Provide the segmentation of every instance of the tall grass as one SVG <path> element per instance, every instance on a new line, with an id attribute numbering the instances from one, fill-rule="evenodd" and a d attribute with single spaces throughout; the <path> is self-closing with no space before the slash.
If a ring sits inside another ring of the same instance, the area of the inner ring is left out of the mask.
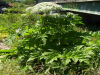
<path id="1" fill-rule="evenodd" d="M 24 74 L 25 75 L 23 71 L 22 72 L 21 68 L 19 64 L 19 61 L 18 60 L 10 59 L 12 60 L 8 59 L 0 63 L 0 75 L 23 75 Z"/>

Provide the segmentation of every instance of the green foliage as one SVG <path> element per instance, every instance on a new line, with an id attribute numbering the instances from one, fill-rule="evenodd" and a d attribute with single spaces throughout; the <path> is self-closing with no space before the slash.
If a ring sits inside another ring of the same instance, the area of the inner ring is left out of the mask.
<path id="1" fill-rule="evenodd" d="M 22 2 L 21 4 L 20 2 L 19 7 L 24 7 L 25 6 Z"/>
<path id="2" fill-rule="evenodd" d="M 1 24 L 1 27 L 3 25 L 3 27 L 7 27 L 5 29 L 3 28 L 3 30 L 5 30 L 6 32 L 8 32 L 8 33 L 15 33 L 15 29 L 19 28 L 19 27 L 21 27 L 19 21 L 22 22 L 20 21 L 20 14 L 17 14 L 17 15 L 15 14 L 8 13 L 8 14 L 2 15 L 4 17 L 2 18 L 3 20 L 2 21 L 4 22 Z M 3 25 L 4 24 L 4 25 Z"/>
<path id="3" fill-rule="evenodd" d="M 82 74 L 84 75 L 86 71 L 87 72 L 91 72 L 94 71 L 93 69 L 95 69 L 95 74 L 99 75 L 98 71 L 100 64 L 100 50 L 99 52 L 100 46 L 100 41 L 97 40 L 99 40 L 100 32 L 78 32 L 73 28 L 78 24 L 83 24 L 81 21 L 81 17 L 75 14 L 69 13 L 66 15 L 33 15 L 28 13 L 24 14 L 14 14 L 8 13 L 4 14 L 1 14 L 0 17 L 1 21 L 0 19 L 1 26 L 0 27 L 0 33 L 2 30 L 2 32 L 6 30 L 6 32 L 10 34 L 7 38 L 5 42 L 9 45 L 12 43 L 17 46 L 12 49 L 8 50 L 0 50 L 0 57 L 5 57 L 11 58 L 15 57 L 19 59 L 20 61 L 21 66 L 25 67 L 25 70 L 30 70 L 31 72 L 38 73 L 53 74 L 55 73 L 59 75 L 69 74 L 70 75 L 71 75 L 74 71 L 77 75 L 79 71 L 80 73 L 80 75 Z M 95 38 L 96 36 L 96 40 L 92 40 Z M 24 6 L 20 6 L 18 7 L 22 7 Z M 20 9 L 16 8 L 19 10 L 22 10 Z M 13 7 L 12 11 L 14 9 Z"/>
<path id="4" fill-rule="evenodd" d="M 99 40 L 100 35 L 100 31 L 92 32 L 90 30 L 89 34 L 93 35 L 92 36 L 91 40 L 92 38 L 92 43 L 89 44 L 93 44 L 93 42 L 96 46 L 94 51 L 95 55 L 94 56 L 91 60 L 92 67 L 91 65 L 92 71 L 95 71 L 96 73 L 94 74 L 100 74 L 100 73 L 97 72 L 99 70 L 100 66 L 100 49 L 99 51 L 100 47 L 100 40 L 99 42 L 100 38 Z M 93 69 L 94 69 L 95 70 L 93 70 Z"/>
<path id="5" fill-rule="evenodd" d="M 77 73 L 88 68 L 89 67 L 91 58 L 96 54 L 94 54 L 96 47 L 94 44 L 90 44 L 89 39 L 90 41 L 89 37 L 92 35 L 90 33 L 84 32 L 78 32 L 73 29 L 73 28 L 76 24 L 81 23 L 81 18 L 77 15 L 67 14 L 67 18 L 66 16 L 60 16 L 62 15 L 56 16 L 49 15 L 41 16 L 41 17 L 38 23 L 35 24 L 33 28 L 29 28 L 29 26 L 26 26 L 25 30 L 22 30 L 18 33 L 20 33 L 20 36 L 17 34 L 10 36 L 9 39 L 11 38 L 10 42 L 11 41 L 13 42 L 15 38 L 19 36 L 21 39 L 17 42 L 21 42 L 20 43 L 16 50 L 17 54 L 20 60 L 21 58 L 22 60 L 21 62 L 24 67 L 26 64 L 27 63 L 33 67 L 34 64 L 37 64 L 38 67 L 43 64 L 44 66 L 43 68 L 47 74 L 51 73 L 51 74 L 55 71 L 56 73 L 63 74 L 63 73 L 66 74 L 71 70 L 76 72 Z M 34 71 L 37 72 L 41 70 L 42 72 L 42 69 L 37 68 L 33 68 Z M 68 68 L 69 66 L 69 69 L 65 69 Z M 86 42 L 83 41 L 86 40 Z M 84 69 L 83 67 L 84 65 Z"/>
<path id="6" fill-rule="evenodd" d="M 19 13 L 19 14 L 6 13 L 8 14 L 4 14 L 0 15 L 0 19 L 3 19 L 0 21 L 1 25 L 0 28 L 0 32 L 3 32 L 4 31 L 10 34 L 12 34 L 16 33 L 16 30 L 19 29 L 24 30 L 27 25 L 29 28 L 33 27 L 36 22 L 37 22 L 39 15 L 35 15 L 29 14 L 30 13 L 24 14 L 27 16 L 22 16 L 24 15 Z"/>
<path id="7" fill-rule="evenodd" d="M 4 59 L 4 56 L 3 59 L 0 63 L 0 75 L 17 75 L 15 74 L 20 75 L 27 75 L 25 72 L 24 68 L 25 69 L 24 67 L 23 70 L 20 66 L 19 61 L 21 61 L 16 59 L 16 61 L 14 58 L 10 60 L 11 59 Z"/>
<path id="8" fill-rule="evenodd" d="M 28 5 L 32 4 L 32 5 L 36 4 L 36 1 L 34 0 L 25 0 L 23 1 L 22 2 L 22 3 Z"/>
<path id="9" fill-rule="evenodd" d="M 14 8 L 9 9 L 8 12 L 11 13 L 24 13 L 23 9 L 21 9 L 13 7 Z M 19 7 L 21 7 L 20 5 Z"/>
<path id="10" fill-rule="evenodd" d="M 24 17 L 22 13 L 21 17 L 22 15 L 22 19 L 23 25 L 21 25 L 25 27 L 23 27 L 24 29 L 27 25 L 30 29 L 33 25 L 34 27 L 34 25 L 37 21 L 39 19 L 40 15 L 36 15 L 35 13 L 35 15 L 28 13 L 27 14 L 26 13 Z"/>

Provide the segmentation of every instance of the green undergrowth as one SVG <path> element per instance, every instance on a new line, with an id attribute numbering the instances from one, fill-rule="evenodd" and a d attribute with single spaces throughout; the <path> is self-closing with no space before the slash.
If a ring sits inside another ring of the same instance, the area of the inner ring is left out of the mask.
<path id="1" fill-rule="evenodd" d="M 98 31 L 94 32 L 90 31 L 88 31 L 88 29 L 85 30 L 76 26 L 78 24 L 83 24 L 80 17 L 77 14 L 69 13 L 65 15 L 34 15 L 27 13 L 24 15 L 20 14 L 22 13 L 16 14 L 7 13 L 5 14 L 1 14 L 0 21 L 1 26 L 0 31 L 1 36 L 7 37 L 5 41 L 6 44 L 11 46 L 12 48 L 8 50 L 0 50 L 0 68 L 1 66 L 0 73 L 2 75 L 72 75 L 70 74 L 77 75 L 98 75 L 100 74 L 99 70 L 100 66 L 100 50 L 99 52 L 100 46 L 100 38 L 99 40 L 100 32 Z M 4 32 L 5 34 L 5 35 L 3 34 Z"/>
<path id="2" fill-rule="evenodd" d="M 15 60 L 14 58 L 10 60 L 10 59 L 3 60 L 3 64 L 1 61 L 0 64 L 0 75 L 29 75 L 27 74 L 26 74 L 23 68 L 21 68 L 18 60 Z"/>

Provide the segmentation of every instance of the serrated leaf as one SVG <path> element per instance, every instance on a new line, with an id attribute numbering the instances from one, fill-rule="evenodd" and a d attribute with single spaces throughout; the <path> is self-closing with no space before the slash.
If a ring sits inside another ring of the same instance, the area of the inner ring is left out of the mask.
<path id="1" fill-rule="evenodd" d="M 65 60 L 66 66 L 71 60 L 69 58 Z"/>
<path id="2" fill-rule="evenodd" d="M 78 60 L 81 62 L 82 62 L 86 60 L 87 59 L 82 59 L 84 58 Z"/>
<path id="3" fill-rule="evenodd" d="M 93 50 L 92 49 L 94 48 L 90 47 L 85 47 L 83 48 L 85 53 L 86 52 Z"/>
<path id="4" fill-rule="evenodd" d="M 40 36 L 42 40 L 44 45 L 46 44 L 46 42 L 47 38 L 46 40 L 47 35 L 43 34 L 45 35 Z"/>
<path id="5" fill-rule="evenodd" d="M 33 57 L 31 57 L 26 61 L 30 62 L 28 61 L 32 61 L 36 58 L 32 56 Z"/>
<path id="6" fill-rule="evenodd" d="M 63 59 L 63 64 L 66 65 L 70 62 L 71 62 L 70 58 L 65 58 L 67 59 Z"/>
<path id="7" fill-rule="evenodd" d="M 52 52 L 45 52 L 41 54 L 43 55 L 42 56 L 50 55 Z"/>
<path id="8" fill-rule="evenodd" d="M 87 58 L 88 58 L 92 57 L 89 55 L 84 56 Z"/>
<path id="9" fill-rule="evenodd" d="M 20 56 L 19 55 L 19 59 L 25 58 L 24 57 L 24 55 Z"/>
<path id="10" fill-rule="evenodd" d="M 50 69 L 50 66 L 47 70 L 46 68 L 45 74 L 49 74 L 50 72 L 49 73 Z"/>
<path id="11" fill-rule="evenodd" d="M 24 31 L 22 31 L 20 32 L 23 37 L 24 37 L 26 32 Z"/>
<path id="12" fill-rule="evenodd" d="M 78 46 L 76 46 L 76 49 L 79 50 L 84 46 L 82 45 Z"/>
<path id="13" fill-rule="evenodd" d="M 32 71 L 33 73 L 34 71 L 33 69 L 32 66 L 28 66 L 28 69 Z"/>
<path id="14" fill-rule="evenodd" d="M 51 59 L 48 63 L 53 63 L 54 60 L 57 60 L 57 57 L 55 57 Z"/>
<path id="15" fill-rule="evenodd" d="M 76 62 L 80 59 L 78 57 L 74 57 L 72 58 L 75 63 L 78 63 Z"/>
<path id="16" fill-rule="evenodd" d="M 43 43 L 45 46 L 46 42 L 46 38 L 42 38 Z"/>
<path id="17" fill-rule="evenodd" d="M 89 60 L 85 60 L 84 62 L 89 65 L 90 63 L 90 61 Z"/>
<path id="18" fill-rule="evenodd" d="M 96 36 L 97 34 L 97 32 L 93 32 L 92 35 L 92 36 Z"/>

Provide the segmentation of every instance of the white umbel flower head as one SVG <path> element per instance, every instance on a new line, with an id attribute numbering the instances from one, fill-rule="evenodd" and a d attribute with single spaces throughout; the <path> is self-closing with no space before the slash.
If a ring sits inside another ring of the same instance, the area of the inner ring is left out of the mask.
<path id="1" fill-rule="evenodd" d="M 67 16 L 75 18 L 73 17 L 77 16 L 71 12 L 69 12 L 68 11 Z"/>
<path id="2" fill-rule="evenodd" d="M 31 12 L 31 14 L 40 13 L 41 12 L 46 13 L 53 10 L 59 10 L 57 9 L 61 10 L 62 8 L 62 6 L 54 3 L 52 2 L 43 2 L 38 4 L 34 6 L 33 7 L 33 8 Z"/>
<path id="3" fill-rule="evenodd" d="M 7 11 L 9 9 L 5 8 L 2 8 L 2 11 Z"/>
<path id="4" fill-rule="evenodd" d="M 27 7 L 25 11 L 27 12 L 30 12 L 33 8 L 34 7 L 28 7 L 28 9 Z"/>

